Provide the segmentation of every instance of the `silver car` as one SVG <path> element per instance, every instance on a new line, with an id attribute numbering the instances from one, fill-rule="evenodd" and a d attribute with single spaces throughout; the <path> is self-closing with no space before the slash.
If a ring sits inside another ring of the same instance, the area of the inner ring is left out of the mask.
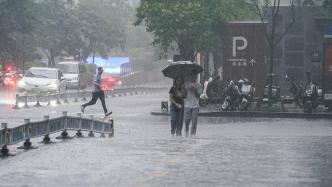
<path id="1" fill-rule="evenodd" d="M 32 67 L 24 74 L 23 78 L 19 81 L 17 86 L 19 94 L 20 93 L 56 93 L 66 89 L 67 85 L 62 73 L 59 69 L 54 68 Z"/>

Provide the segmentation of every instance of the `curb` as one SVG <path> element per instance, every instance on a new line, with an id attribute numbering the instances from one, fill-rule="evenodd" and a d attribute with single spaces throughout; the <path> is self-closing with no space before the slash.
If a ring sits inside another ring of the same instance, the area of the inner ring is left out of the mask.
<path id="1" fill-rule="evenodd" d="M 285 118 L 306 119 L 332 119 L 332 113 L 310 113 L 312 114 L 304 113 L 284 112 L 236 112 L 238 111 L 232 112 L 226 111 L 224 112 L 201 112 L 200 111 L 199 116 L 206 117 L 233 117 L 254 118 Z M 153 111 L 149 114 L 153 115 L 160 116 L 170 116 L 169 112 L 164 112 Z"/>

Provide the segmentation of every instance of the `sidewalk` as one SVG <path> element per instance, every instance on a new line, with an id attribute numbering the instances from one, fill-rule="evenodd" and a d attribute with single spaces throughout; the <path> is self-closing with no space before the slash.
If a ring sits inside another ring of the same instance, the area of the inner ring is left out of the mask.
<path id="1" fill-rule="evenodd" d="M 208 105 L 208 106 L 200 108 L 199 116 L 206 117 L 228 117 L 259 118 L 289 118 L 310 119 L 332 119 L 332 113 L 322 112 L 319 108 L 319 112 L 315 112 L 310 114 L 308 113 L 304 113 L 302 109 L 294 107 L 289 106 L 285 106 L 287 107 L 287 112 L 281 112 L 253 111 L 221 111 L 221 109 L 217 107 L 219 106 L 217 105 Z M 169 112 L 162 111 L 161 109 L 153 109 L 150 114 L 152 115 L 169 116 Z"/>

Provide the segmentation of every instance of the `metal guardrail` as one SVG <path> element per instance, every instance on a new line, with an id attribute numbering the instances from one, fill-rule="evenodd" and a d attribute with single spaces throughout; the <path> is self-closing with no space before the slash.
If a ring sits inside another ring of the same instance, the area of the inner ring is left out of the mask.
<path id="1" fill-rule="evenodd" d="M 24 107 L 26 108 L 31 107 L 27 104 L 33 102 L 37 103 L 34 106 L 38 107 L 41 106 L 40 102 L 47 102 L 47 105 L 50 105 L 52 101 L 56 101 L 57 104 L 65 103 L 69 103 L 70 101 L 75 102 L 78 102 L 80 97 L 82 101 L 86 101 L 88 96 L 89 98 L 91 95 L 91 91 L 84 91 L 78 90 L 75 92 L 68 92 L 53 94 L 40 94 L 26 95 L 22 95 L 16 94 L 16 98 L 15 105 L 12 107 L 15 109 L 20 109 L 19 105 L 20 103 L 24 103 Z M 130 87 L 126 87 L 116 88 L 112 90 L 107 90 L 105 91 L 105 95 L 106 97 L 110 96 L 114 97 L 118 96 L 135 95 L 147 93 L 158 92 L 164 91 L 167 87 L 159 86 L 132 86 Z"/>
<path id="2" fill-rule="evenodd" d="M 4 139 L 3 135 L 5 131 L 3 129 L 1 130 L 0 131 L 0 146 L 3 146 L 5 143 L 3 139 Z"/>
<path id="3" fill-rule="evenodd" d="M 110 137 L 114 137 L 114 132 L 113 119 L 111 118 L 107 121 L 103 121 L 95 120 L 91 114 L 88 118 L 83 118 L 79 112 L 77 117 L 67 116 L 67 112 L 64 110 L 62 117 L 54 118 L 49 120 L 49 116 L 44 116 L 44 119 L 42 121 L 32 122 L 28 119 L 24 119 L 24 124 L 13 128 L 7 128 L 7 123 L 1 123 L 0 138 L 1 154 L 8 152 L 7 145 L 12 145 L 21 142 L 25 141 L 24 148 L 30 148 L 25 145 L 31 145 L 30 138 L 45 137 L 49 137 L 50 134 L 57 133 L 62 131 L 61 135 L 64 136 L 63 133 L 66 133 L 67 130 L 76 130 L 79 134 L 82 131 L 88 131 L 90 136 L 93 132 L 100 133 L 102 138 L 106 133 Z M 25 144 L 28 142 L 30 144 Z"/>

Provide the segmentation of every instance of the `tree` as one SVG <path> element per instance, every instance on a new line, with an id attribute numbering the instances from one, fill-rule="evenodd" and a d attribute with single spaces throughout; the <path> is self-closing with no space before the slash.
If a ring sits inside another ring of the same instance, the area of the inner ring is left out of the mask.
<path id="1" fill-rule="evenodd" d="M 61 54 L 63 48 L 67 38 L 67 34 L 66 32 L 70 26 L 68 23 L 72 19 L 74 19 L 67 9 L 64 1 L 42 0 L 37 5 L 39 9 L 37 19 L 34 23 L 33 37 L 37 46 L 41 49 L 47 57 L 49 62 L 49 66 L 55 66 L 55 58 Z"/>
<path id="2" fill-rule="evenodd" d="M 126 20 L 125 9 L 127 8 L 125 4 L 118 0 L 108 1 L 110 0 L 101 0 L 96 3 L 90 0 L 81 0 L 76 10 L 76 17 L 80 20 L 77 20 L 78 25 L 76 27 L 80 29 L 81 44 L 76 46 L 76 50 L 73 46 L 74 51 L 81 51 L 80 55 L 82 60 L 85 61 L 91 53 L 96 52 L 103 56 L 106 56 L 110 49 L 119 46 L 123 47 L 125 40 L 126 33 L 125 28 Z"/>
<path id="3" fill-rule="evenodd" d="M 37 3 L 40 10 L 38 13 L 38 20 L 35 22 L 33 34 L 38 47 L 42 50 L 49 60 L 49 66 L 55 66 L 55 58 L 59 56 L 72 56 L 79 60 L 85 61 L 92 52 L 96 52 L 104 56 L 106 56 L 111 48 L 122 45 L 125 35 L 124 23 L 125 23 L 124 17 L 121 13 L 124 6 L 119 0 L 100 0 L 97 2 L 89 0 L 80 0 L 78 4 L 69 6 L 66 1 L 52 0 L 42 0 Z"/>
<path id="4" fill-rule="evenodd" d="M 295 1 L 297 0 L 290 0 L 290 8 L 291 22 L 287 25 L 285 29 L 281 34 L 282 35 L 277 35 L 276 30 L 279 14 L 280 16 L 280 1 L 282 0 L 263 0 L 265 1 L 257 0 L 250 0 L 253 5 L 254 9 L 253 9 L 263 24 L 267 22 L 267 20 L 269 24 L 269 28 L 265 28 L 265 36 L 269 50 L 269 57 L 270 65 L 268 78 L 269 82 L 269 103 L 271 106 L 272 102 L 272 88 L 273 82 L 274 64 L 274 60 L 275 50 L 277 46 L 282 40 L 295 22 Z"/>
<path id="5" fill-rule="evenodd" d="M 23 1 L 19 0 L 0 0 L 0 58 L 5 59 L 15 58 L 21 51 L 21 40 L 16 36 L 24 34 L 30 34 L 32 30 L 32 21 L 35 17 L 33 11 L 34 4 L 32 0 L 27 0 Z"/>
<path id="6" fill-rule="evenodd" d="M 153 32 L 154 36 L 153 44 L 160 44 L 163 49 L 166 50 L 176 43 L 180 53 L 181 58 L 184 60 L 194 61 L 197 52 L 213 52 L 221 48 L 222 38 L 221 32 L 225 21 L 242 18 L 249 13 L 247 4 L 245 0 L 211 0 L 207 1 L 197 0 L 190 0 L 182 1 L 172 0 L 166 1 L 142 0 L 137 10 L 136 16 L 137 18 L 135 25 L 139 25 L 144 22 L 149 32 Z"/>

